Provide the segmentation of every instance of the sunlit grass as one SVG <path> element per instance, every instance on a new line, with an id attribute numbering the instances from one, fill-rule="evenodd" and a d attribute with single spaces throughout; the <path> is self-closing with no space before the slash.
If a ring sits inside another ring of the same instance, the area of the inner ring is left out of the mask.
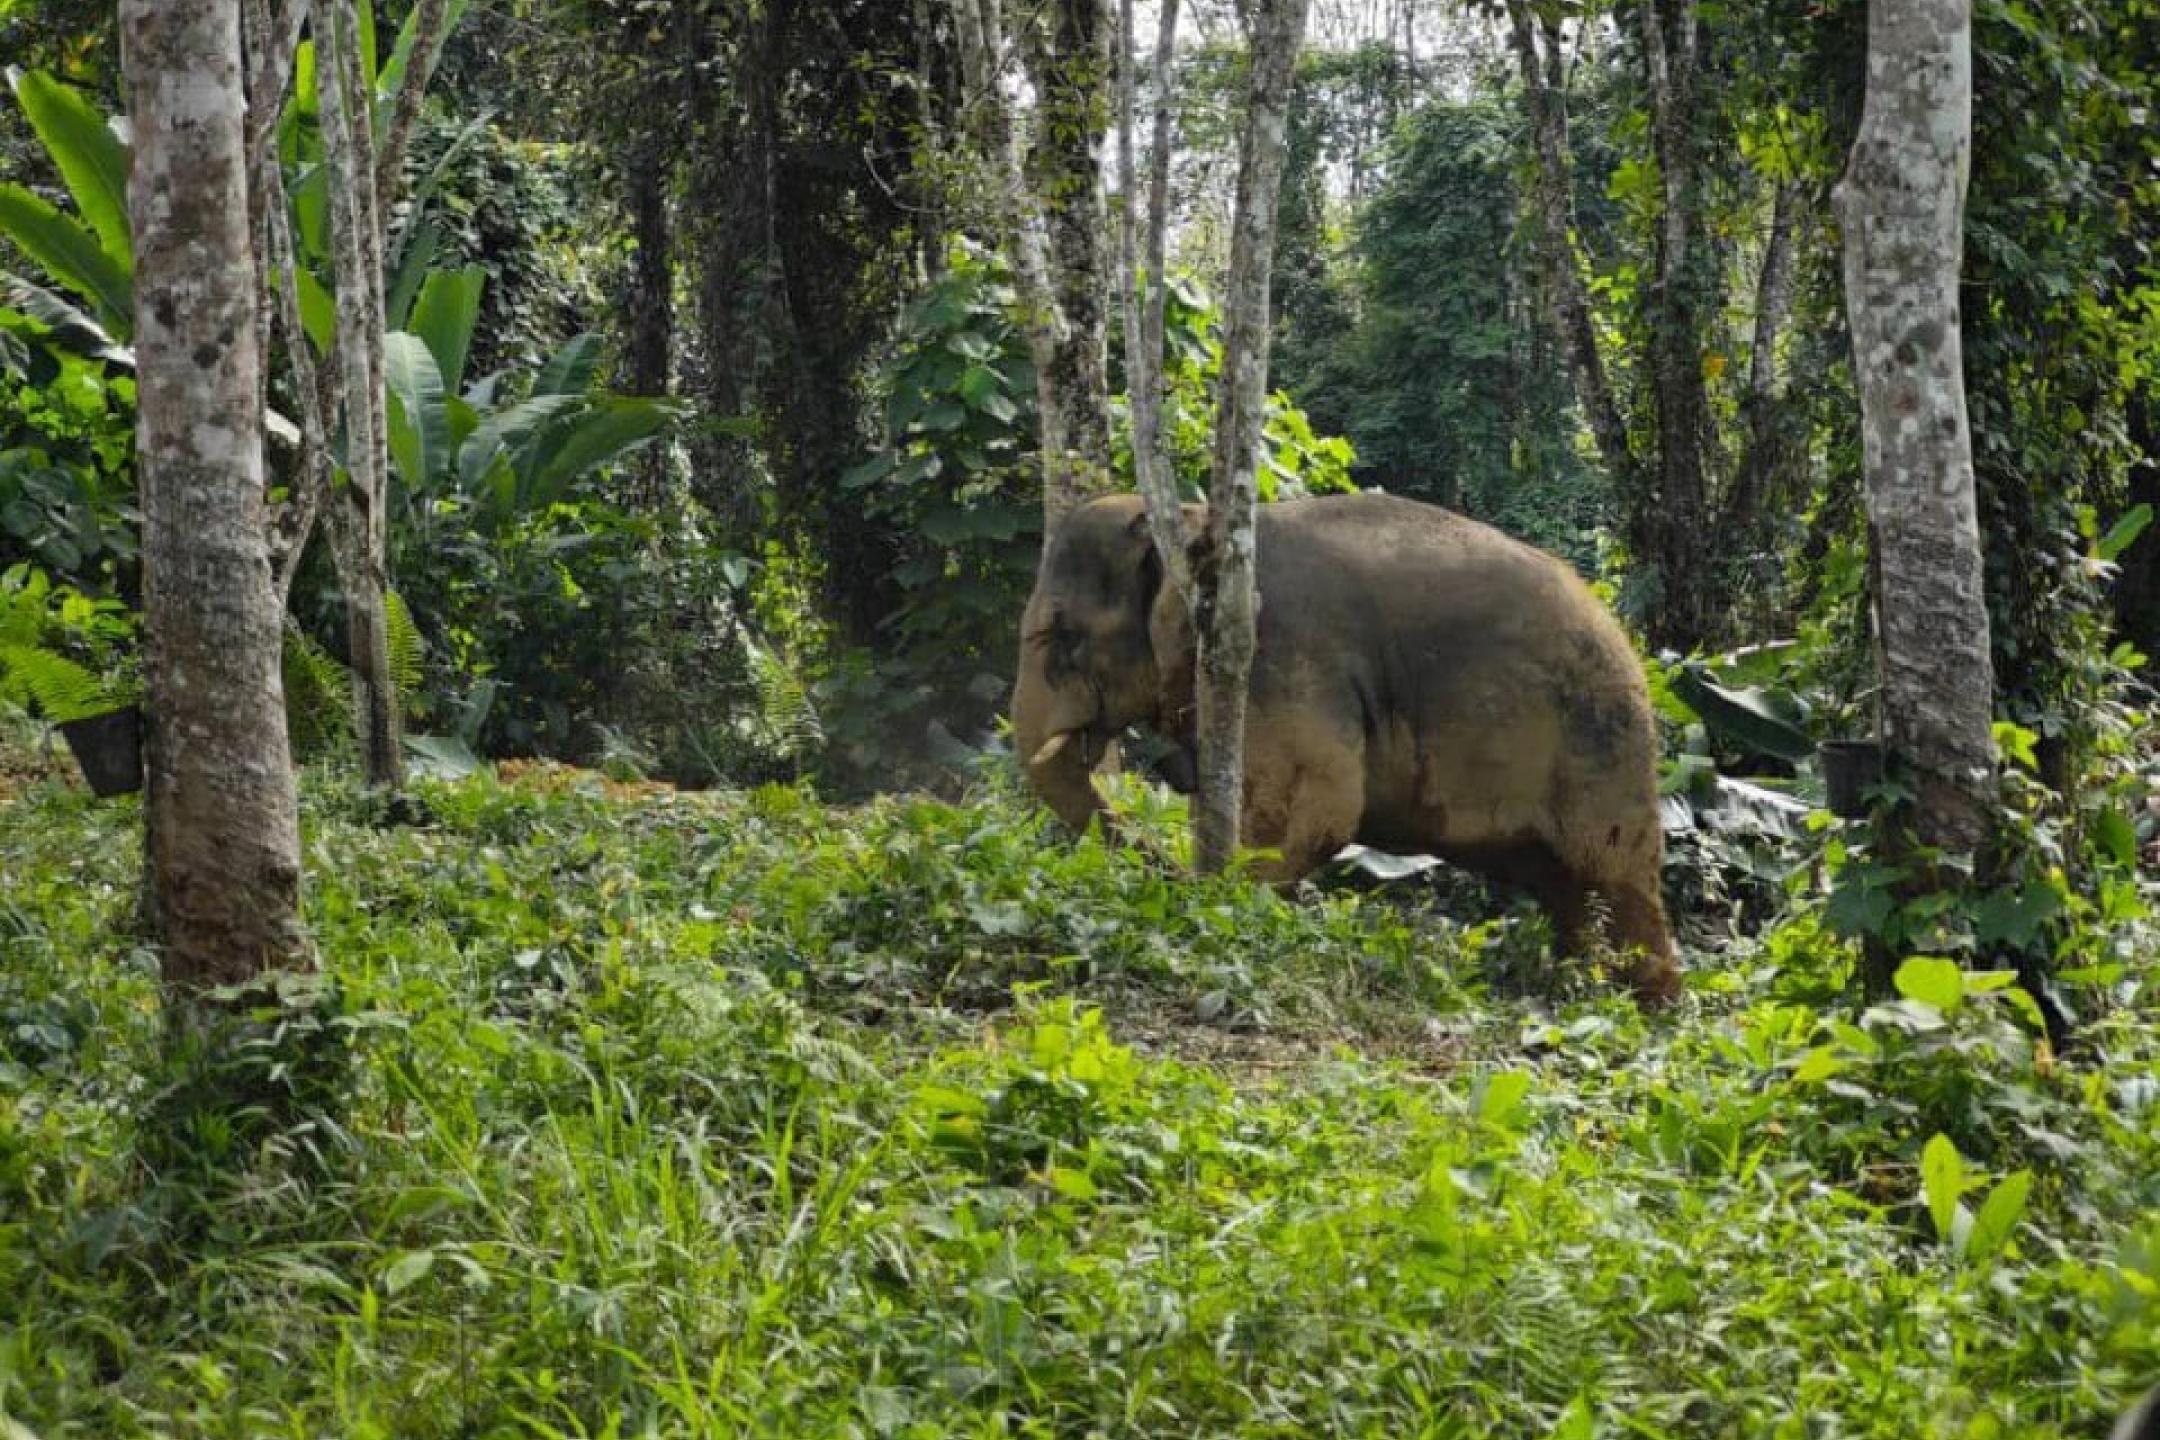
<path id="1" fill-rule="evenodd" d="M 834 812 L 801 791 L 623 799 L 547 774 L 424 789 L 430 825 L 376 829 L 370 804 L 328 776 L 308 780 L 309 905 L 348 1063 L 336 1094 L 309 1094 L 299 1129 L 146 1134 L 160 1092 L 188 1080 L 161 1056 L 154 969 L 124 936 L 135 896 L 135 812 L 32 786 L 0 811 L 0 1413 L 38 1436 L 1161 1435 L 2092 1435 L 2159 1364 L 2160 1047 L 2138 1015 L 2102 1023 L 2090 1060 L 2050 1061 L 1990 999 L 1857 1016 L 1818 999 L 1847 960 L 1802 914 L 1763 943 L 1699 960 L 1696 993 L 1676 1017 L 1646 1022 L 1609 984 L 1538 988 L 1513 919 L 1473 928 L 1348 894 L 1291 901 L 1236 881 L 1183 881 L 1135 853 L 1067 842 L 993 786 L 970 807 L 901 800 Z M 1931 1227 L 1917 1164 L 1934 1133 L 1957 1145 L 1975 1188 L 2032 1170 L 2030 1207 L 2000 1254 L 1959 1256 Z M 1128 812 L 1172 845 L 1176 822 L 1136 792 Z M 237 1147 L 191 1169 L 168 1158 L 224 1143 Z"/>

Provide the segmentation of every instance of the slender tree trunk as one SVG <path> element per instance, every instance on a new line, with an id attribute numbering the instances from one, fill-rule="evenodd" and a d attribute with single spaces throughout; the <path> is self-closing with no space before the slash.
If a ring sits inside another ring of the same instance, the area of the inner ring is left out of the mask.
<path id="1" fill-rule="evenodd" d="M 1686 649 L 1713 636 L 1721 608 L 1711 567 L 1716 551 L 1704 544 L 1712 420 L 1704 371 L 1707 313 L 1714 305 L 1714 258 L 1703 252 L 1696 156 L 1696 84 L 1698 32 L 1694 0 L 1643 0 L 1638 9 L 1651 105 L 1653 138 L 1664 188 L 1655 277 L 1645 296 L 1651 343 L 1651 392 L 1658 436 L 1656 501 L 1644 529 L 1661 581 L 1662 598 L 1651 627 L 1654 640 Z"/>
<path id="2" fill-rule="evenodd" d="M 1224 310 L 1224 334 L 1205 558 L 1197 576 L 1199 787 L 1195 803 L 1195 863 L 1204 874 L 1219 871 L 1233 858 L 1240 833 L 1243 795 L 1245 711 L 1260 600 L 1255 583 L 1257 457 L 1264 418 L 1269 332 L 1269 285 L 1292 80 L 1306 20 L 1307 0 L 1250 0 L 1242 7 L 1250 39 L 1250 76 Z"/>
<path id="3" fill-rule="evenodd" d="M 1876 600 L 1886 747 L 1915 792 L 1913 815 L 1918 840 L 1951 853 L 1970 854 L 1985 840 L 1993 779 L 1990 650 L 1957 306 L 1964 201 L 1971 146 L 1971 0 L 1873 0 L 1869 9 L 1868 83 L 1860 131 L 1836 196 L 1843 232 L 1846 295 L 1860 399 L 1870 519 L 1880 577 Z"/>
<path id="4" fill-rule="evenodd" d="M 247 166 L 238 0 L 123 0 L 120 10 L 135 151 L 129 201 L 133 220 L 150 737 L 146 805 L 149 914 L 162 942 L 167 985 L 182 993 L 247 981 L 266 971 L 310 963 L 298 915 L 300 871 L 296 797 L 288 753 L 280 672 L 280 625 L 265 547 L 261 415 L 257 397 L 256 282 L 248 224 Z"/>
<path id="5" fill-rule="evenodd" d="M 1167 290 L 1165 268 L 1172 109 L 1169 91 L 1180 0 L 1161 0 L 1153 69 L 1154 105 L 1147 199 L 1147 239 L 1144 270 L 1138 240 L 1141 195 L 1135 158 L 1136 101 L 1134 0 L 1122 0 L 1119 56 L 1120 276 L 1132 449 L 1137 487 L 1145 500 L 1152 536 L 1168 577 L 1190 609 L 1193 599 L 1177 484 L 1162 448 L 1161 423 Z"/>
<path id="6" fill-rule="evenodd" d="M 1061 241 L 1078 253 L 1094 253 L 1092 299 L 1082 306 L 1082 319 L 1093 328 L 1093 338 L 1076 338 L 1052 272 L 1041 199 L 1027 185 L 1012 101 L 1005 88 L 1007 35 L 1000 0 L 950 0 L 958 32 L 966 101 L 977 146 L 987 161 L 998 231 L 1019 292 L 1023 323 L 1037 377 L 1038 428 L 1046 537 L 1065 513 L 1100 485 L 1107 474 L 1106 380 L 1095 382 L 1091 395 L 1083 383 L 1092 372 L 1087 356 L 1102 344 L 1102 272 L 1097 237 L 1063 226 Z M 1100 468 L 1085 455 L 1101 425 Z M 1102 123 L 1090 118 L 1089 148 L 1103 135 Z M 1107 73 L 1092 80 L 1098 108 Z M 1082 292 L 1088 287 L 1075 277 L 1069 288 Z M 1099 230 L 1101 213 L 1099 200 L 1092 202 Z"/>
<path id="7" fill-rule="evenodd" d="M 1614 485 L 1624 498 L 1639 491 L 1643 484 L 1622 417 L 1603 364 L 1587 290 L 1575 260 L 1571 166 L 1561 37 L 1556 22 L 1545 29 L 1542 64 L 1530 0 L 1508 0 L 1511 40 L 1517 58 L 1534 149 L 1533 190 L 1538 248 L 1553 322 L 1564 345 L 1576 393 L 1600 457 Z"/>
<path id="8" fill-rule="evenodd" d="M 1108 222 L 1099 149 L 1109 127 L 1113 30 L 1107 0 L 1050 0 L 1045 18 L 1021 29 L 1038 103 L 1027 177 L 1041 207 L 1050 282 L 1059 316 L 1049 384 L 1061 396 L 1067 452 L 1058 468 L 1071 494 L 1059 498 L 1066 507 L 1108 487 L 1111 469 L 1107 372 Z"/>
<path id="9" fill-rule="evenodd" d="M 1745 446 L 1731 490 L 1721 505 L 1714 532 L 1728 538 L 1729 548 L 1744 549 L 1759 537 L 1798 458 L 1796 440 L 1783 412 L 1776 351 L 1794 302 L 1796 234 L 1803 193 L 1797 184 L 1784 184 L 1777 189 L 1756 292 L 1748 386 L 1741 400 L 1741 415 L 1746 429 Z"/>
<path id="10" fill-rule="evenodd" d="M 302 446 L 290 500 L 277 512 L 269 529 L 274 590 L 280 611 L 284 611 L 325 498 L 333 492 L 335 477 L 320 383 L 301 317 L 297 283 L 297 263 L 287 212 L 287 197 L 277 156 L 266 153 L 257 167 L 257 186 L 264 194 L 268 244 L 257 247 L 265 253 L 277 326 L 291 372 L 293 394 L 301 415 Z"/>
<path id="11" fill-rule="evenodd" d="M 317 0 L 316 25 L 325 162 L 330 174 L 330 217 L 336 268 L 337 348 L 343 384 L 348 480 L 334 500 L 330 523 L 346 599 L 348 639 L 364 768 L 370 784 L 396 789 L 404 782 L 397 696 L 391 667 L 386 598 L 388 589 L 386 512 L 388 458 L 382 339 L 384 328 L 380 238 L 370 121 L 350 0 Z"/>
<path id="12" fill-rule="evenodd" d="M 417 0 L 414 41 L 393 113 L 382 133 L 382 142 L 374 163 L 375 191 L 385 206 L 404 189 L 404 158 L 447 34 L 448 0 Z"/>
<path id="13" fill-rule="evenodd" d="M 634 251 L 626 305 L 624 379 L 631 394 L 663 397 L 671 392 L 673 344 L 673 237 L 668 189 L 672 173 L 664 138 L 655 135 L 634 146 L 626 178 Z M 637 508 L 657 515 L 666 504 L 668 446 L 654 445 L 633 463 Z"/>

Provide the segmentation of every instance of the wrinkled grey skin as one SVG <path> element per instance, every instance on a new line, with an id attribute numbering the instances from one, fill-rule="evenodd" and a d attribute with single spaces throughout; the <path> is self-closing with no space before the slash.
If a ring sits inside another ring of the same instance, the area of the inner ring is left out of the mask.
<path id="1" fill-rule="evenodd" d="M 1602 910 L 1615 945 L 1636 952 L 1635 989 L 1646 1005 L 1674 999 L 1681 981 L 1657 888 L 1662 849 L 1655 780 L 1656 736 L 1640 667 L 1619 626 L 1565 563 L 1449 511 L 1385 495 L 1356 495 L 1262 506 L 1258 521 L 1259 630 L 1248 717 L 1243 844 L 1275 853 L 1262 872 L 1284 882 L 1303 876 L 1347 842 L 1436 855 L 1537 894 L 1570 950 L 1592 945 Z M 1017 751 L 1032 787 L 1069 825 L 1082 830 L 1104 810 L 1089 775 L 1126 726 L 1148 726 L 1189 746 L 1193 733 L 1193 641 L 1190 620 L 1154 553 L 1137 496 L 1098 498 L 1069 514 L 1050 541 L 1025 616 L 1013 715 Z M 1201 544 L 1203 510 L 1187 507 L 1186 531 Z"/>

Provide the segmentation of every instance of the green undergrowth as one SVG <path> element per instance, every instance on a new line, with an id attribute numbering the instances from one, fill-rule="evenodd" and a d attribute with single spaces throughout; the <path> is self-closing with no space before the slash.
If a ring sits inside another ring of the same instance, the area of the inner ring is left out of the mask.
<path id="1" fill-rule="evenodd" d="M 1174 880 L 1137 853 L 1067 842 L 995 786 L 965 807 L 896 800 L 840 812 L 793 788 L 721 797 L 623 794 L 549 773 L 420 789 L 422 824 L 392 827 L 334 777 L 306 779 L 309 909 L 325 972 L 210 1046 L 167 1046 L 152 960 L 132 944 L 138 812 L 34 782 L 0 807 L 0 1436 L 199 1436 L 2094 1436 L 2160 1366 L 2160 1066 L 2151 972 L 2132 969 L 2077 1057 L 2036 1046 L 2025 1009 L 1992 979 L 1921 965 L 1897 1002 L 1864 1011 L 1840 998 L 1851 959 L 1804 906 L 1761 940 L 1696 960 L 1692 995 L 1675 1015 L 1645 1020 L 1607 983 L 1542 964 L 1535 924 L 1510 915 L 1466 926 L 1387 899 Z"/>

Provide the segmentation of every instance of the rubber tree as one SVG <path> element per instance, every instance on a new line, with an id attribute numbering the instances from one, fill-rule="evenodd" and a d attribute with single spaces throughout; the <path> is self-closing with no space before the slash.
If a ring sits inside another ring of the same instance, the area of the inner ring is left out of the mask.
<path id="1" fill-rule="evenodd" d="M 265 516 L 255 271 L 248 225 L 248 170 L 238 0 L 124 0 L 119 8 L 134 148 L 129 194 L 133 239 L 149 741 L 146 755 L 147 907 L 168 985 L 181 994 L 241 983 L 274 969 L 307 966 L 308 952 L 299 921 L 300 862 L 295 785 L 289 759 L 280 669 L 281 609 L 271 583 Z"/>
<path id="2" fill-rule="evenodd" d="M 1197 642 L 1198 788 L 1194 806 L 1195 864 L 1204 874 L 1221 870 L 1233 859 L 1240 831 L 1244 765 L 1244 721 L 1260 599 L 1256 589 L 1257 462 L 1264 421 L 1270 314 L 1269 289 L 1291 88 L 1307 15 L 1307 0 L 1243 0 L 1238 13 L 1248 37 L 1250 60 L 1227 281 L 1223 301 L 1223 343 L 1205 538 L 1196 551 L 1192 587 Z"/>
<path id="3" fill-rule="evenodd" d="M 1108 295 L 1107 223 L 1098 150 L 1109 129 L 1112 25 L 1105 0 L 1051 0 L 1040 6 L 1014 6 L 1017 26 L 1009 26 L 1001 0 L 951 0 L 973 146 L 984 160 L 992 224 L 1014 276 L 1036 378 L 1046 535 L 1068 509 L 1107 485 L 1110 471 L 1105 327 Z M 1025 115 L 1008 87 L 1009 61 L 1017 45 L 1027 60 L 1037 101 Z"/>
<path id="4" fill-rule="evenodd" d="M 332 499 L 330 532 L 346 600 L 347 626 L 363 765 L 371 785 L 401 787 L 404 776 L 397 693 L 392 671 L 387 602 L 388 425 L 384 361 L 383 247 L 369 101 L 372 85 L 363 73 L 351 0 L 319 0 L 314 9 L 323 138 L 335 272 L 337 370 L 342 379 L 346 448 L 346 482 Z"/>
<path id="5" fill-rule="evenodd" d="M 1885 745 L 1893 764 L 1913 788 L 1912 824 L 1921 844 L 1970 856 L 1986 838 L 1994 769 L 1990 645 L 1963 369 L 1958 293 L 1964 206 L 1971 147 L 1971 0 L 1873 0 L 1869 7 L 1866 95 L 1860 129 L 1835 200 L 1842 227 L 1845 289 L 1861 412 L 1869 517 L 1878 574 L 1875 598 Z"/>

